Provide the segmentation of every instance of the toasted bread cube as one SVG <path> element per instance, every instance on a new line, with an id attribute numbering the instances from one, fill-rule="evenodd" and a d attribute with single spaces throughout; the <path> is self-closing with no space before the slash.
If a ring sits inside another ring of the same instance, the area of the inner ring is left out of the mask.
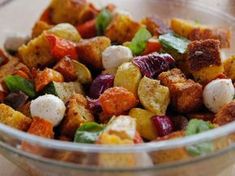
<path id="1" fill-rule="evenodd" d="M 66 22 L 75 25 L 79 23 L 83 22 L 82 19 L 88 8 L 89 10 L 89 5 L 86 0 L 75 0 L 77 1 L 71 0 L 52 0 L 52 1 L 49 7 L 51 11 L 51 18 L 52 22 L 56 24 Z"/>
<path id="2" fill-rule="evenodd" d="M 152 16 L 150 17 L 146 17 L 146 18 L 142 20 L 142 24 L 146 25 L 147 29 L 151 32 L 152 35 L 157 36 L 171 32 L 170 28 L 164 23 L 164 21 L 156 16 Z"/>
<path id="3" fill-rule="evenodd" d="M 233 101 L 229 103 L 224 106 L 219 110 L 215 116 L 215 118 L 213 122 L 219 125 L 224 125 L 231 122 L 235 120 L 235 101 Z"/>
<path id="4" fill-rule="evenodd" d="M 84 40 L 78 43 L 77 50 L 79 54 L 79 57 L 83 63 L 92 65 L 94 67 L 98 69 L 102 69 L 103 68 L 102 59 L 102 53 L 105 49 L 111 45 L 111 42 L 109 38 L 105 37 L 95 37 L 95 38 Z"/>
<path id="5" fill-rule="evenodd" d="M 233 56 L 231 57 L 224 61 L 226 62 L 223 63 L 224 67 L 225 75 L 232 79 L 234 82 L 235 80 L 235 56 Z"/>
<path id="6" fill-rule="evenodd" d="M 55 58 L 52 55 L 50 49 L 49 43 L 46 37 L 46 33 L 51 33 L 57 36 L 58 37 L 75 42 L 77 42 L 80 40 L 80 36 L 77 31 L 72 25 L 68 24 L 59 24 L 52 28 L 47 31 L 45 31 L 40 35 L 36 38 L 32 39 L 27 45 L 24 45 L 19 48 L 19 54 L 22 59 L 23 63 L 27 65 L 28 67 L 33 68 L 31 67 L 46 66 L 55 62 Z"/>
<path id="7" fill-rule="evenodd" d="M 171 162 L 175 161 L 184 160 L 190 158 L 190 157 L 187 152 L 185 148 L 181 147 L 173 149 L 169 149 L 156 152 L 153 152 L 152 155 L 151 155 L 154 162 L 154 163 L 158 164 Z M 166 140 L 171 140 L 184 137 L 185 135 L 183 131 L 179 131 L 172 133 L 169 135 L 165 136 L 161 138 L 158 138 L 159 141 Z"/>
<path id="8" fill-rule="evenodd" d="M 0 104 L 0 123 L 2 123 L 11 127 L 24 131 L 28 130 L 29 127 L 32 121 L 32 119 L 26 116 L 20 112 L 16 111 L 9 106 L 8 106 L 4 104 Z"/>
<path id="9" fill-rule="evenodd" d="M 37 21 L 32 30 L 32 38 L 36 38 L 37 37 L 43 33 L 43 31 L 48 30 L 54 26 L 50 25 L 47 23 L 43 21 Z"/>
<path id="10" fill-rule="evenodd" d="M 210 81 L 215 78 L 222 74 L 223 74 L 223 67 L 220 55 L 219 40 L 209 39 L 208 40 L 191 42 L 188 47 L 187 60 L 187 64 L 188 62 L 190 72 L 193 74 L 194 78 L 200 82 L 203 82 Z"/>
<path id="11" fill-rule="evenodd" d="M 67 111 L 66 115 L 61 124 L 61 135 L 63 135 L 68 137 L 72 140 L 77 129 L 78 128 L 79 128 L 81 124 L 87 122 L 94 121 L 94 118 L 92 114 L 88 109 L 88 103 L 86 99 L 83 95 L 77 94 L 70 98 L 69 103 L 68 101 Z"/>
<path id="12" fill-rule="evenodd" d="M 128 16 L 124 15 L 118 14 L 113 19 L 111 23 L 107 28 L 105 33 L 105 37 L 106 36 L 111 39 L 112 42 L 116 42 L 120 44 L 125 43 L 123 42 L 131 41 L 133 37 L 134 37 L 136 33 L 142 26 L 140 23 L 136 22 Z"/>
<path id="13" fill-rule="evenodd" d="M 169 88 L 171 96 L 171 103 L 175 109 L 179 112 L 184 113 L 195 111 L 201 107 L 202 103 L 202 86 L 198 83 L 196 83 L 192 80 L 187 80 L 182 72 L 178 69 L 173 69 L 169 71 L 161 73 L 159 76 L 161 83 Z"/>
<path id="14" fill-rule="evenodd" d="M 231 31 L 227 29 L 221 28 L 214 28 L 209 26 L 203 25 L 193 22 L 177 18 L 173 18 L 171 21 L 171 26 L 174 32 L 189 39 L 193 41 L 198 40 L 215 39 L 220 41 L 220 47 L 223 48 L 229 48 L 230 46 L 231 35 Z"/>

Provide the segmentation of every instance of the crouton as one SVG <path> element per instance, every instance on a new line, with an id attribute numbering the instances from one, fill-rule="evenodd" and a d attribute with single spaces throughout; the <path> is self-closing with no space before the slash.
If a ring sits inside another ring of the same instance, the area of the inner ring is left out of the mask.
<path id="1" fill-rule="evenodd" d="M 181 147 L 179 147 L 179 148 L 163 150 L 162 151 L 154 152 L 151 155 L 153 160 L 155 164 L 165 163 L 182 160 L 188 159 L 190 157 L 187 152 L 185 148 Z M 179 131 L 172 133 L 166 136 L 159 138 L 158 137 L 158 141 L 171 140 L 184 137 L 185 136 L 184 131 Z"/>
<path id="2" fill-rule="evenodd" d="M 17 70 L 28 70 L 28 67 L 22 63 L 20 62 L 18 58 L 17 58 L 14 57 L 10 58 L 9 62 L 2 66 L 1 65 L 0 74 L 0 81 L 1 83 L 6 76 L 7 75 L 11 75 L 15 74 Z"/>
<path id="3" fill-rule="evenodd" d="M 73 81 L 77 79 L 76 71 L 72 61 L 69 57 L 65 57 L 59 61 L 54 67 L 54 69 L 62 74 L 66 82 L 67 81 Z"/>
<path id="4" fill-rule="evenodd" d="M 101 106 L 104 112 L 105 113 L 111 115 L 119 115 L 129 110 L 134 107 L 137 103 L 137 100 L 134 94 L 126 89 L 121 87 L 114 87 L 106 90 L 99 98 Z"/>
<path id="5" fill-rule="evenodd" d="M 213 122 L 219 125 L 224 125 L 231 122 L 235 120 L 235 101 L 233 101 L 229 103 L 224 106 L 219 110 L 215 116 L 215 118 Z"/>
<path id="6" fill-rule="evenodd" d="M 8 106 L 4 104 L 0 104 L 0 123 L 2 123 L 11 127 L 24 131 L 28 130 L 29 127 L 32 121 L 31 118 L 27 117 L 23 114 L 17 111 L 16 111 L 9 106 Z"/>
<path id="7" fill-rule="evenodd" d="M 234 82 L 235 80 L 235 56 L 233 56 L 231 57 L 226 60 L 225 61 L 223 64 L 224 65 L 224 69 L 225 75 L 232 79 Z"/>
<path id="8" fill-rule="evenodd" d="M 153 36 L 157 36 L 171 32 L 170 28 L 164 23 L 165 22 L 161 20 L 161 19 L 156 16 L 150 16 L 152 17 L 148 17 L 142 20 L 142 24 L 146 25 L 146 26 L 148 30 L 149 31 L 150 31 Z"/>
<path id="9" fill-rule="evenodd" d="M 200 82 L 205 82 L 209 80 L 214 79 L 220 75 L 221 74 L 223 74 L 223 67 L 220 55 L 219 40 L 209 39 L 208 40 L 191 42 L 188 46 L 187 61 L 189 68 L 190 72 L 193 74 L 194 78 Z"/>
<path id="10" fill-rule="evenodd" d="M 119 15 L 115 16 L 110 24 L 107 28 L 105 33 L 105 37 L 106 36 L 111 39 L 112 42 L 116 42 L 121 44 L 128 41 L 131 41 L 133 37 L 134 37 L 136 33 L 142 26 L 140 23 L 133 21 L 129 16 L 118 14 Z"/>
<path id="11" fill-rule="evenodd" d="M 229 48 L 230 46 L 231 35 L 231 31 L 227 29 L 223 28 L 215 28 L 208 26 L 199 24 L 194 22 L 188 21 L 181 19 L 177 18 L 173 18 L 171 21 L 171 26 L 174 32 L 189 39 L 193 41 L 198 40 L 215 39 L 220 41 L 220 44 L 219 44 L 221 48 Z"/>
<path id="12" fill-rule="evenodd" d="M 201 107 L 202 103 L 202 86 L 198 83 L 196 83 L 192 80 L 187 80 L 182 72 L 178 69 L 173 69 L 169 71 L 161 73 L 158 77 L 162 84 L 168 87 L 170 91 L 171 97 L 171 103 L 175 109 L 179 112 L 184 113 L 195 111 Z"/>
<path id="13" fill-rule="evenodd" d="M 38 72 L 35 79 L 35 87 L 37 92 L 41 91 L 43 88 L 51 82 L 53 81 L 58 82 L 63 82 L 64 80 L 63 75 L 60 73 L 52 69 L 48 68 L 47 68 L 42 71 L 38 71 Z"/>
<path id="14" fill-rule="evenodd" d="M 32 30 L 32 38 L 35 38 L 42 34 L 44 30 L 45 31 L 48 30 L 54 26 L 50 25 L 47 23 L 43 21 L 37 21 Z"/>
<path id="15" fill-rule="evenodd" d="M 86 64 L 89 64 L 98 69 L 102 69 L 103 68 L 102 61 L 102 53 L 105 49 L 111 45 L 110 39 L 106 37 L 95 37 L 95 38 L 84 40 L 78 43 L 77 48 L 78 53 L 79 55 L 80 61 Z"/>
<path id="16" fill-rule="evenodd" d="M 77 95 L 72 96 L 69 101 L 68 103 L 66 116 L 65 117 L 62 122 L 61 125 L 60 130 L 61 128 L 61 135 L 69 137 L 72 140 L 77 129 L 78 128 L 79 128 L 81 124 L 87 122 L 94 121 L 94 118 L 92 114 L 88 109 L 88 103 L 85 97 L 79 94 L 75 94 Z"/>
<path id="17" fill-rule="evenodd" d="M 49 7 L 51 12 L 51 19 L 54 24 L 62 23 L 66 22 L 75 25 L 82 22 L 82 19 L 84 14 L 89 7 L 89 5 L 86 0 L 62 0 L 64 1 L 58 0 L 53 0 L 50 5 Z"/>

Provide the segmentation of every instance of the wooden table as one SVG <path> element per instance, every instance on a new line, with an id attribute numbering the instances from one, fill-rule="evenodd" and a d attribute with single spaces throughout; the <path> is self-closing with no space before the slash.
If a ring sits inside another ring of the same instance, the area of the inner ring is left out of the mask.
<path id="1" fill-rule="evenodd" d="M 1 156 L 0 157 L 0 175 L 3 176 L 28 176 L 28 174 L 27 174 L 16 166 L 11 163 L 7 160 Z M 220 8 L 221 10 L 226 11 L 231 14 L 235 16 L 235 0 L 193 0 L 198 2 L 203 3 L 209 6 L 214 7 Z M 225 173 L 220 176 L 230 176 L 225 174 L 227 173 Z M 235 175 L 235 170 L 234 168 L 234 174 L 232 175 Z"/>

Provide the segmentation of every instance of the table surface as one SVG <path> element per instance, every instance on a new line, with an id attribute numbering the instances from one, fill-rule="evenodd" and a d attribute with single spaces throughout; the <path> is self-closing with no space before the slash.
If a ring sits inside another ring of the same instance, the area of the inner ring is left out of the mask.
<path id="1" fill-rule="evenodd" d="M 0 175 L 3 176 L 28 176 L 28 174 L 27 174 L 16 166 L 1 156 L 0 157 Z M 231 14 L 235 16 L 235 0 L 193 0 L 198 2 L 203 3 L 212 7 L 216 7 Z M 234 174 L 232 175 L 235 175 L 235 170 L 234 168 Z M 228 176 L 225 174 L 223 174 L 223 176 Z M 1 3 L 2 0 L 0 0 Z"/>

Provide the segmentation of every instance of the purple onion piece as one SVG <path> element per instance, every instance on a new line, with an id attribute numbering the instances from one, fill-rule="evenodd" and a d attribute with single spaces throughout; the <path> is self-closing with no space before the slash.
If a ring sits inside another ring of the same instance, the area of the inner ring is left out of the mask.
<path id="1" fill-rule="evenodd" d="M 87 97 L 89 109 L 94 113 L 97 114 L 101 112 L 102 112 L 102 108 L 100 104 L 99 99 L 91 99 L 88 97 Z"/>
<path id="2" fill-rule="evenodd" d="M 16 91 L 18 92 L 14 92 L 10 93 L 7 97 L 5 97 L 3 102 L 7 105 L 11 106 L 12 108 L 16 109 L 24 105 L 27 101 L 28 100 L 28 96 L 22 92 L 20 91 Z"/>
<path id="3" fill-rule="evenodd" d="M 161 73 L 170 69 L 175 66 L 175 61 L 173 57 L 171 55 L 167 54 L 160 54 L 156 52 L 148 55 L 140 56 L 136 57 L 133 59 L 133 63 L 140 68 L 141 73 L 145 76 L 149 78 L 155 78 Z"/>
<path id="4" fill-rule="evenodd" d="M 152 116 L 152 121 L 157 131 L 159 137 L 162 137 L 167 135 L 173 132 L 174 129 L 173 124 L 171 120 L 168 116 L 154 116 L 153 118 Z"/>
<path id="5" fill-rule="evenodd" d="M 114 80 L 114 76 L 113 75 L 105 74 L 104 75 L 100 75 L 96 77 L 96 78 L 92 83 L 90 87 L 89 93 L 89 97 L 93 99 L 98 99 L 103 92 L 107 89 L 113 87 Z"/>

